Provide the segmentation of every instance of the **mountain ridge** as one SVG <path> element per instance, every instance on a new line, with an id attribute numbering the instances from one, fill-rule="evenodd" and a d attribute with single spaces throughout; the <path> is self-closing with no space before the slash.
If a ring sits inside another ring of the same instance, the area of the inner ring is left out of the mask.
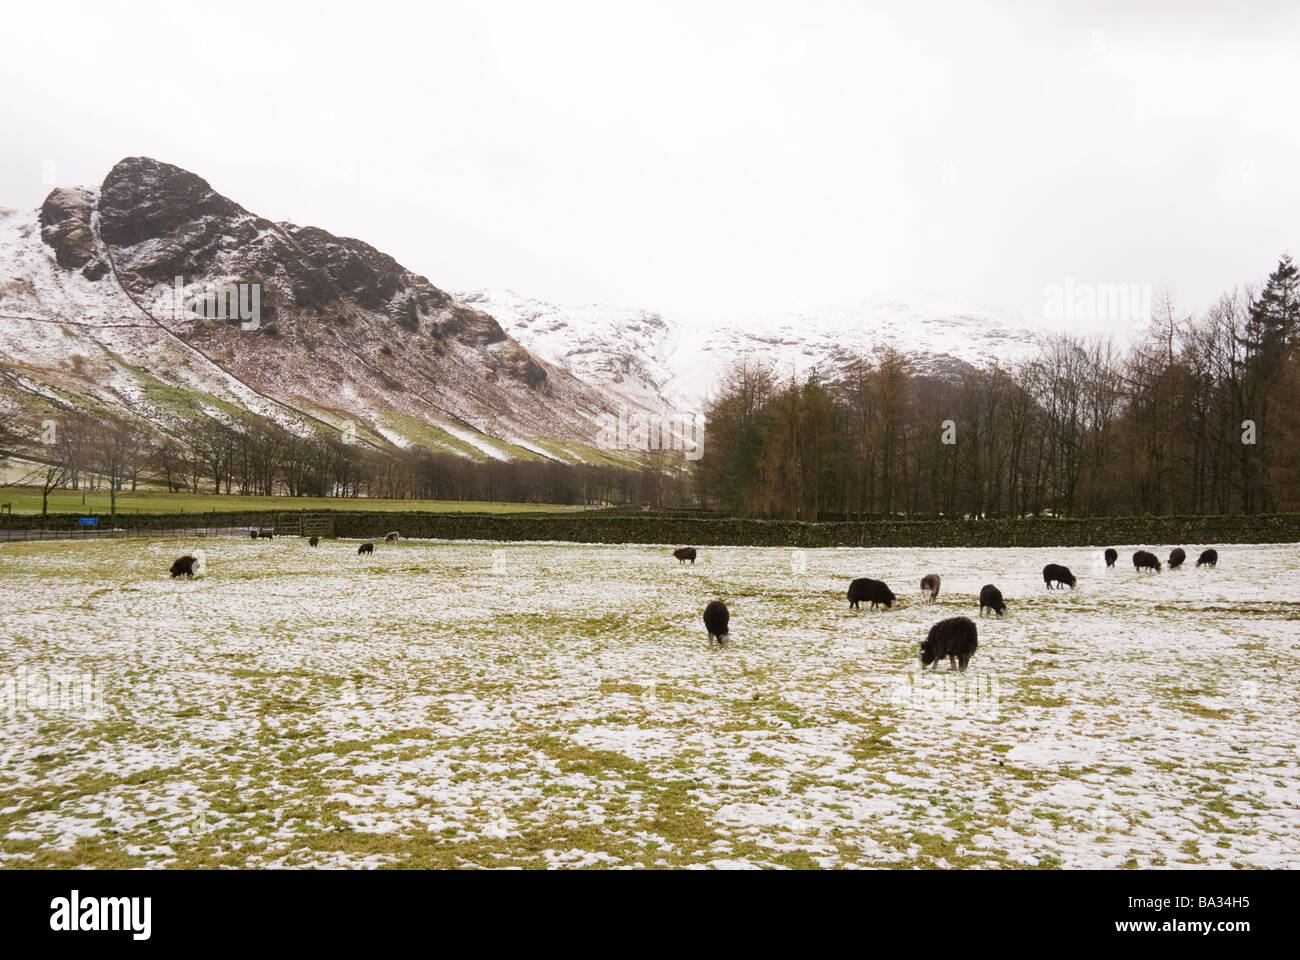
<path id="1" fill-rule="evenodd" d="M 0 215 L 0 261 L 11 278 L 0 285 L 0 357 L 52 404 L 56 396 L 82 398 L 72 406 L 116 406 L 158 427 L 177 426 L 196 410 L 229 417 L 239 407 L 295 431 L 336 430 L 375 445 L 420 446 L 478 458 L 603 459 L 593 446 L 603 423 L 616 413 L 616 402 L 561 369 L 534 358 L 490 316 L 474 310 L 364 241 L 336 236 L 320 228 L 267 221 L 219 194 L 197 175 L 149 158 L 127 158 L 112 167 L 100 188 L 56 187 L 35 214 L 9 210 Z M 187 298 L 237 283 L 261 290 L 260 322 L 251 325 L 177 312 L 162 301 L 177 276 Z M 197 393 L 181 411 L 153 401 L 173 387 Z"/>
<path id="2" fill-rule="evenodd" d="M 54 187 L 37 211 L 0 210 L 0 315 L 0 414 L 34 423 L 51 410 L 117 410 L 174 436 L 205 416 L 229 422 L 247 413 L 299 434 L 334 433 L 380 449 L 419 447 L 476 459 L 537 459 L 634 465 L 636 452 L 608 449 L 609 424 L 618 418 L 700 412 L 725 369 L 741 356 L 767 361 L 781 376 L 818 375 L 831 382 L 853 361 L 898 348 L 920 374 L 951 378 L 969 366 L 1016 362 L 1036 350 L 1041 339 L 1012 312 L 939 298 L 873 300 L 810 311 L 699 323 L 650 310 L 594 304 L 564 306 L 499 288 L 450 293 L 364 241 L 311 226 L 263 218 L 222 195 L 196 174 L 151 158 L 129 157 L 115 164 L 98 187 Z M 259 292 L 257 320 L 176 309 L 177 277 L 182 301 L 192 306 L 222 290 L 254 286 Z"/>

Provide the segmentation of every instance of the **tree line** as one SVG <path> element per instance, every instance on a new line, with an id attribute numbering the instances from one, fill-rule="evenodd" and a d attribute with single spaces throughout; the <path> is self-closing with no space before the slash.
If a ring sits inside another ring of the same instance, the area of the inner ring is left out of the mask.
<path id="1" fill-rule="evenodd" d="M 110 512 L 116 513 L 118 493 L 149 485 L 177 493 L 493 501 L 571 505 L 677 505 L 687 497 L 688 481 L 677 457 L 652 454 L 640 468 L 543 460 L 480 461 L 419 448 L 385 448 L 322 433 L 300 435 L 272 422 L 253 417 L 224 420 L 205 415 L 172 432 L 163 433 L 147 423 L 69 410 L 42 422 L 38 440 L 10 428 L 0 432 L 0 452 L 16 453 L 33 463 L 20 484 L 42 490 L 42 513 L 48 512 L 49 494 L 60 489 L 110 493 Z"/>
<path id="2" fill-rule="evenodd" d="M 708 426 L 705 456 L 696 464 L 695 493 L 703 504 L 738 515 L 796 520 L 956 516 L 1120 516 L 1286 512 L 1300 510 L 1300 280 L 1290 258 L 1285 256 L 1259 289 L 1234 289 L 1201 315 L 1181 314 L 1167 295 L 1156 304 L 1146 330 L 1123 350 L 1109 337 L 1058 335 L 1047 339 L 1036 357 L 1012 370 L 968 368 L 953 376 L 925 375 L 897 351 L 786 381 L 762 363 L 742 358 L 724 377 L 706 410 Z"/>

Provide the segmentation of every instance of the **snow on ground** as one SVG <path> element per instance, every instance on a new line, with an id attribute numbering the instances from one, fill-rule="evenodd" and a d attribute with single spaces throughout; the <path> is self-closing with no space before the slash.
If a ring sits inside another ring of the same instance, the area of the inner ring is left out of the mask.
<path id="1" fill-rule="evenodd" d="M 507 461 L 511 459 L 509 454 L 491 442 L 484 434 L 445 423 L 439 423 L 439 427 L 456 438 L 475 447 L 494 460 Z"/>
<path id="2" fill-rule="evenodd" d="M 917 550 L 702 548 L 696 565 L 679 566 L 664 547 L 417 542 L 378 545 L 373 558 L 358 558 L 354 542 L 277 540 L 39 542 L 0 547 L 0 866 L 683 866 L 1300 867 L 1300 723 L 1294 679 L 1300 635 L 1300 546 L 1221 546 L 1219 568 L 1139 576 L 1130 569 L 1102 570 L 1090 550 Z M 917 672 L 915 646 L 939 617 L 977 613 L 975 594 L 990 581 L 1008 596 L 1008 617 L 979 620 L 980 647 L 966 676 Z M 849 611 L 843 592 L 854 575 L 885 578 L 902 599 L 892 612 Z M 716 596 L 732 608 L 733 642 L 725 649 L 708 648 L 699 613 Z M 1045 591 L 1038 571 L 1049 560 L 1070 564 L 1081 579 L 1075 592 Z M 202 547 L 208 573 L 188 583 L 165 576 L 176 555 Z M 939 604 L 921 605 L 916 583 L 931 570 L 944 578 Z"/>

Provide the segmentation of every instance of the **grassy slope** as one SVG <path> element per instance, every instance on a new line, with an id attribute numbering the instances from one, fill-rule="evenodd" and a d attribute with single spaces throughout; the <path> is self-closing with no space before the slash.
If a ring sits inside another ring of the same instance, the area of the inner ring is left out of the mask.
<path id="1" fill-rule="evenodd" d="M 186 511 L 293 510 L 327 509 L 342 510 L 486 512 L 497 513 L 569 511 L 583 508 L 560 505 L 470 501 L 398 500 L 263 496 L 173 494 L 158 492 L 141 492 L 134 494 L 123 492 L 117 496 L 118 513 L 147 512 L 164 513 Z M 107 512 L 109 507 L 108 491 L 86 494 L 79 491 L 61 490 L 51 494 L 49 508 L 50 512 Z M 12 503 L 13 513 L 41 513 L 41 499 L 39 487 L 0 487 L 0 503 Z"/>

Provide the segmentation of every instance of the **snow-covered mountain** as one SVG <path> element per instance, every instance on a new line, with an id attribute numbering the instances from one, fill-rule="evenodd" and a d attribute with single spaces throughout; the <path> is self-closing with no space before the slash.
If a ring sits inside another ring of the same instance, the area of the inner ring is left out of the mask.
<path id="1" fill-rule="evenodd" d="M 814 370 L 830 381 L 853 359 L 877 358 L 889 347 L 908 355 L 918 373 L 949 377 L 967 365 L 1010 367 L 1034 354 L 1040 345 L 1040 336 L 1013 311 L 926 295 L 900 300 L 873 300 L 794 313 L 708 322 L 678 321 L 654 312 L 597 305 L 561 306 L 500 289 L 458 293 L 459 299 L 495 317 L 510 334 L 533 353 L 587 381 L 637 403 L 660 404 L 678 410 L 698 410 L 724 370 L 737 358 L 748 356 L 770 363 L 780 375 L 803 377 Z"/>
<path id="2" fill-rule="evenodd" d="M 565 369 L 583 381 L 635 402 L 656 406 L 670 399 L 665 388 L 675 377 L 674 361 L 680 330 L 658 314 L 649 311 L 592 304 L 564 307 L 506 290 L 478 290 L 455 294 L 461 301 L 494 317 L 515 339 L 540 358 Z"/>
<path id="3" fill-rule="evenodd" d="M 319 430 L 375 446 L 417 446 L 479 458 L 606 459 L 592 447 L 624 401 L 531 354 L 490 316 L 458 300 L 369 245 L 315 228 L 261 219 L 218 193 L 196 174 L 139 156 L 118 162 L 97 189 L 55 188 L 38 211 L 0 211 L 0 415 L 32 425 L 51 412 L 112 410 L 169 434 L 184 432 L 202 412 L 225 421 L 248 414 L 275 421 L 301 435 Z M 257 323 L 229 315 L 195 315 L 190 304 L 241 284 L 261 292 Z"/>
<path id="4" fill-rule="evenodd" d="M 879 355 L 889 346 L 910 355 L 918 371 L 945 376 L 967 364 L 1015 363 L 1036 349 L 1038 336 L 1007 311 L 921 297 L 771 316 L 703 322 L 634 309 L 557 305 L 501 290 L 449 294 L 369 245 L 316 228 L 262 219 L 221 195 L 194 173 L 138 156 L 117 163 L 97 188 L 55 188 L 38 211 L 0 210 L 0 418 L 31 436 L 44 417 L 63 411 L 112 412 L 177 437 L 208 417 L 226 421 L 251 416 L 275 422 L 297 434 L 332 433 L 377 447 L 421 447 L 479 459 L 548 458 L 572 461 L 631 463 L 626 451 L 609 450 L 609 425 L 621 417 L 698 411 L 728 366 L 743 355 L 763 359 L 783 375 L 806 376 L 813 368 L 830 381 L 852 360 Z M 259 322 L 176 308 L 241 284 L 260 290 Z"/>

